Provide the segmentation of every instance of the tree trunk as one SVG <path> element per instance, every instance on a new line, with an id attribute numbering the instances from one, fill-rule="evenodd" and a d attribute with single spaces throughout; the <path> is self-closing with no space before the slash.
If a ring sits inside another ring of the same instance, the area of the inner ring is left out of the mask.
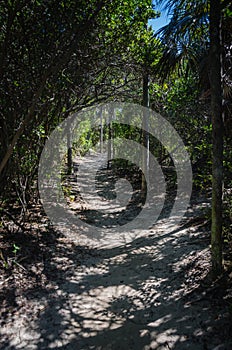
<path id="1" fill-rule="evenodd" d="M 113 108 L 111 108 L 109 109 L 108 124 L 108 143 L 107 160 L 108 160 L 107 165 L 107 169 L 111 168 L 110 167 L 110 165 L 112 158 L 112 149 L 113 145 L 112 132 L 112 128 L 113 112 L 114 112 Z"/>
<path id="2" fill-rule="evenodd" d="M 103 153 L 103 147 L 104 137 L 103 122 L 103 114 L 102 105 L 100 108 L 100 153 Z"/>
<path id="3" fill-rule="evenodd" d="M 212 273 L 214 277 L 218 276 L 222 271 L 222 200 L 223 168 L 223 129 L 222 106 L 222 92 L 221 71 L 222 67 L 221 60 L 221 40 L 220 25 L 221 17 L 220 0 L 211 0 L 210 3 L 210 74 L 209 74 L 211 90 L 211 103 L 212 125 L 212 215 L 211 238 Z"/>
<path id="4" fill-rule="evenodd" d="M 72 144 L 71 135 L 71 131 L 69 128 L 67 131 L 67 174 L 70 175 L 72 174 L 73 163 L 72 158 Z"/>
<path id="5" fill-rule="evenodd" d="M 143 113 L 142 130 L 142 144 L 144 148 L 142 152 L 142 177 L 141 190 L 144 195 L 145 195 L 149 179 L 149 135 L 147 131 L 149 123 L 149 118 L 148 111 L 146 108 Z M 143 76 L 143 106 L 147 108 L 149 108 L 149 76 L 146 72 Z"/>

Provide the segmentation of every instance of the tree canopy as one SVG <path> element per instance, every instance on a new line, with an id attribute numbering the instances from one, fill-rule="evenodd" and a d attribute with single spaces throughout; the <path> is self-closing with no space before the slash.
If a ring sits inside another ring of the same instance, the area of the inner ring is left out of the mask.
<path id="1" fill-rule="evenodd" d="M 131 102 L 146 106 L 163 115 L 177 130 L 190 154 L 194 176 L 194 189 L 200 197 L 203 193 L 212 193 L 211 240 L 213 271 L 218 275 L 223 272 L 223 245 L 226 240 L 231 242 L 231 199 L 228 194 L 231 190 L 231 141 L 231 106 L 232 87 L 231 64 L 231 24 L 232 10 L 230 1 L 205 0 L 197 1 L 155 1 L 153 5 L 150 0 L 111 1 L 101 0 L 79 1 L 69 0 L 6 0 L 0 7 L 0 99 L 0 185 L 3 207 L 10 205 L 9 193 L 13 193 L 24 213 L 33 201 L 39 201 L 37 185 L 39 159 L 45 143 L 55 128 L 72 113 L 105 102 Z M 111 119 L 111 129 L 88 130 L 88 122 L 79 143 L 74 146 L 77 155 L 96 144 L 97 134 L 107 141 L 114 133 L 141 142 L 154 153 L 164 169 L 173 167 L 173 162 L 166 149 L 151 135 L 141 133 L 136 128 L 117 125 Z M 147 20 L 158 17 L 158 4 L 166 7 L 171 17 L 170 22 L 155 35 Z M 175 174 L 169 175 L 169 186 L 174 193 L 177 187 Z M 223 178 L 225 197 L 223 202 Z"/>

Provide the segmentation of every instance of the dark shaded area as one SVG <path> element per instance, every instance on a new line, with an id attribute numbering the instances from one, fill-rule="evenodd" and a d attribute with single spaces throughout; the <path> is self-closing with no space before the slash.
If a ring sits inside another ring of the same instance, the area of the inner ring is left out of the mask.
<path id="1" fill-rule="evenodd" d="M 135 239 L 122 247 L 95 249 L 78 245 L 63 233 L 55 232 L 46 220 L 41 224 L 41 219 L 36 216 L 32 219 L 41 225 L 36 229 L 9 235 L 1 231 L 1 243 L 5 255 L 13 258 L 11 242 L 15 242 L 21 248 L 16 259 L 25 269 L 13 263 L 8 269 L 2 269 L 1 312 L 1 330 L 5 329 L 8 323 L 18 315 L 27 314 L 27 338 L 23 338 L 23 328 L 21 333 L 22 339 L 17 341 L 17 345 L 12 345 L 12 336 L 2 335 L 0 349 L 13 350 L 32 347 L 43 350 L 53 347 L 60 349 L 166 349 L 213 349 L 222 344 L 221 349 L 230 349 L 232 344 L 230 311 L 232 299 L 232 288 L 230 272 L 226 272 L 217 283 L 210 284 L 207 275 L 209 256 L 205 257 L 203 253 L 209 244 L 209 232 L 204 220 L 189 218 L 179 229 L 160 233 L 154 229 L 147 237 Z M 107 302 L 107 294 L 103 293 L 113 287 L 112 297 Z M 32 311 L 36 304 L 45 305 L 37 312 Z M 30 334 L 30 326 L 37 331 L 38 337 L 33 338 L 33 333 Z M 193 231 L 185 231 L 179 236 L 178 232 L 189 226 Z M 159 334 L 166 334 L 167 340 L 163 337 L 159 338 Z M 81 271 L 89 270 L 81 278 Z M 147 285 L 148 280 L 154 281 Z M 124 256 L 123 260 L 118 257 Z M 170 333 L 173 338 L 169 338 Z"/>
<path id="2" fill-rule="evenodd" d="M 133 188 L 133 193 L 125 209 L 120 211 L 108 214 L 103 213 L 97 210 L 85 210 L 79 213 L 83 221 L 98 227 L 113 227 L 117 225 L 124 225 L 133 220 L 141 211 L 146 199 L 146 193 L 142 193 L 141 188 L 141 182 L 142 172 L 139 168 L 128 161 L 126 161 L 119 159 L 112 161 L 110 168 L 107 167 L 99 169 L 96 175 L 96 186 L 97 194 L 105 200 L 109 200 L 116 199 L 117 195 L 115 188 L 116 182 L 120 179 L 127 179 Z"/>
<path id="3" fill-rule="evenodd" d="M 127 204 L 125 209 L 110 213 L 104 213 L 98 210 L 92 209 L 86 209 L 83 201 L 83 206 L 80 210 L 76 210 L 77 215 L 85 222 L 91 225 L 99 227 L 114 227 L 118 225 L 122 226 L 135 219 L 141 211 L 146 201 L 147 191 L 143 192 L 141 188 L 142 170 L 130 162 L 123 159 L 115 159 L 110 162 L 110 169 L 106 166 L 98 169 L 95 179 L 95 184 L 97 192 L 97 195 L 103 198 L 103 200 L 114 200 L 117 196 L 115 185 L 119 179 L 124 179 L 128 180 L 132 187 L 133 193 Z M 161 219 L 169 217 L 173 206 L 175 202 L 177 192 L 176 173 L 175 167 L 171 166 L 163 166 L 162 170 L 165 180 L 166 186 L 165 199 L 163 207 L 159 217 Z M 72 190 L 70 194 L 75 197 L 75 201 L 82 202 L 83 199 L 77 186 L 72 186 Z M 64 180 L 73 185 L 76 180 L 75 175 L 64 176 Z M 74 162 L 73 167 L 74 173 L 78 174 L 78 164 Z M 157 182 L 154 186 L 160 186 Z"/>

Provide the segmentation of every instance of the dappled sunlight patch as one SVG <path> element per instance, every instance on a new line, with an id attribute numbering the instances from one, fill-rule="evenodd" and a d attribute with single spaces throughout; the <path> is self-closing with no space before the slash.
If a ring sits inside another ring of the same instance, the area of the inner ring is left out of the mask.
<path id="1" fill-rule="evenodd" d="M 99 331 L 110 328 L 114 329 L 120 327 L 125 320 L 124 310 L 127 312 L 127 298 L 131 296 L 131 297 L 136 295 L 136 291 L 129 286 L 121 285 L 119 286 L 111 286 L 105 287 L 101 286 L 84 293 L 75 296 L 69 304 L 69 307 L 72 313 L 72 318 L 79 320 L 83 332 L 87 331 L 90 336 L 92 332 Z M 137 302 L 135 307 L 139 307 Z"/>
<path id="2" fill-rule="evenodd" d="M 179 336 L 175 334 L 176 329 L 170 329 L 166 331 L 165 332 L 154 336 L 154 333 L 151 335 L 156 339 L 152 341 L 150 345 L 150 349 L 175 349 L 175 344 L 178 342 L 186 342 L 186 336 Z"/>
<path id="3" fill-rule="evenodd" d="M 213 321 L 210 304 L 203 295 L 197 296 L 200 285 L 205 277 L 209 262 L 209 250 L 206 240 L 202 240 L 202 233 L 197 226 L 189 233 L 189 227 L 182 226 L 169 230 L 168 222 L 165 228 L 165 219 L 148 230 L 133 230 L 132 235 L 129 240 L 124 239 L 124 243 L 119 245 L 113 240 L 104 246 L 95 245 L 85 246 L 84 240 L 74 241 L 66 235 L 61 235 L 51 247 L 45 261 L 43 273 L 47 288 L 46 298 L 40 299 L 36 291 L 34 299 L 30 300 L 31 318 L 28 310 L 21 309 L 16 318 L 11 320 L 12 328 L 7 332 L 2 326 L 0 333 L 6 339 L 10 339 L 17 350 L 26 348 L 31 344 L 36 347 L 56 349 L 64 347 L 78 349 L 114 349 L 123 348 L 126 343 L 128 348 L 135 349 L 185 349 L 189 342 L 196 346 L 207 336 L 209 327 Z M 33 271 L 37 274 L 37 269 L 33 266 Z M 137 238 L 132 239 L 135 233 Z"/>

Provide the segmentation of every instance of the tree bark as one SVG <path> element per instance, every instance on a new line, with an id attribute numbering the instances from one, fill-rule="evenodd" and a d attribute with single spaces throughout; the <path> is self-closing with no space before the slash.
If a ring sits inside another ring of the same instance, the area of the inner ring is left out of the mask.
<path id="1" fill-rule="evenodd" d="M 68 128 L 67 133 L 67 174 L 70 175 L 72 174 L 73 165 L 72 156 L 72 137 L 70 128 Z"/>
<path id="2" fill-rule="evenodd" d="M 103 147 L 104 137 L 103 122 L 103 113 L 102 106 L 100 106 L 100 113 L 99 111 L 100 117 L 100 153 L 103 153 Z"/>
<path id="3" fill-rule="evenodd" d="M 212 273 L 214 277 L 218 276 L 223 271 L 222 258 L 222 196 L 223 174 L 223 129 L 222 106 L 222 78 L 221 71 L 222 67 L 221 60 L 221 38 L 220 27 L 221 17 L 220 0 L 211 0 L 210 3 L 210 70 L 209 74 L 211 90 L 211 103 L 212 125 L 212 215 L 211 238 Z"/>
<path id="4" fill-rule="evenodd" d="M 112 151 L 113 143 L 112 126 L 113 115 L 114 111 L 113 108 L 111 108 L 109 109 L 108 124 L 108 143 L 107 158 L 108 162 L 107 163 L 107 169 L 110 169 L 110 166 L 112 158 Z"/>
<path id="5" fill-rule="evenodd" d="M 144 73 L 143 78 L 143 105 L 146 109 L 145 108 L 143 112 L 142 131 L 142 144 L 144 148 L 143 147 L 142 156 L 142 177 L 141 190 L 144 195 L 146 191 L 149 179 L 149 135 L 147 131 L 149 123 L 149 117 L 147 108 L 149 108 L 149 75 L 148 73 Z"/>

